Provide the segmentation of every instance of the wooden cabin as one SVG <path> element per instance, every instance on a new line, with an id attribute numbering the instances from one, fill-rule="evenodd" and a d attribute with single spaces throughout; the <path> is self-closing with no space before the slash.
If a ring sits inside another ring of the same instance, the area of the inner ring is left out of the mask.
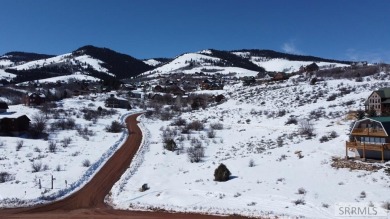
<path id="1" fill-rule="evenodd" d="M 8 106 L 9 105 L 5 102 L 0 102 L 0 113 L 4 113 L 8 111 L 6 110 L 9 109 Z"/>
<path id="2" fill-rule="evenodd" d="M 6 117 L 0 118 L 0 135 L 13 136 L 17 136 L 24 132 L 28 131 L 30 123 L 30 119 L 25 115 L 21 115 L 23 116 L 15 117 Z"/>
<path id="3" fill-rule="evenodd" d="M 105 100 L 105 105 L 106 107 L 115 108 L 131 109 L 131 107 L 129 101 L 125 99 L 121 99 L 117 98 L 113 95 L 109 95 L 111 96 Z"/>
<path id="4" fill-rule="evenodd" d="M 26 105 L 30 106 L 31 105 L 40 105 L 46 102 L 46 95 L 42 93 L 38 93 L 32 92 L 34 93 L 28 93 L 26 99 L 25 98 L 26 102 Z"/>
<path id="5" fill-rule="evenodd" d="M 390 114 L 390 88 L 383 88 L 372 92 L 366 101 L 365 104 L 366 111 L 372 110 L 376 110 L 375 111 L 378 116 L 385 116 L 383 115 L 389 116 Z"/>
<path id="6" fill-rule="evenodd" d="M 363 160 L 368 159 L 380 159 L 383 163 L 385 159 L 386 160 L 390 160 L 390 117 L 373 117 L 356 121 L 354 125 L 350 134 L 350 141 L 346 141 L 346 158 L 348 158 L 348 151 L 352 150 L 356 151 Z"/>

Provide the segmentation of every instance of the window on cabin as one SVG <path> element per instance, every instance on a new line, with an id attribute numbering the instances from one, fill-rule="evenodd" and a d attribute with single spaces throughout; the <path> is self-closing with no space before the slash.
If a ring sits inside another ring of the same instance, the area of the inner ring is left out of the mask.
<path id="1" fill-rule="evenodd" d="M 367 143 L 370 144 L 381 144 L 385 143 L 385 138 L 375 137 L 361 137 L 361 142 Z"/>

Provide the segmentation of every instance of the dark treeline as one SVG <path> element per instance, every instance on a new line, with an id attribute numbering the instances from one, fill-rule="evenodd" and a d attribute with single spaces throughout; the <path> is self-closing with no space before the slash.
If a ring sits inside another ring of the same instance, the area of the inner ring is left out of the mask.
<path id="1" fill-rule="evenodd" d="M 119 53 L 114 51 L 107 48 L 100 48 L 88 45 L 80 48 L 73 52 L 73 55 L 78 55 L 85 54 L 105 62 L 100 65 L 105 68 L 109 70 L 109 72 L 115 74 L 118 79 L 134 77 L 146 71 L 154 69 L 153 67 L 146 64 L 142 61 L 134 58 L 128 55 Z"/>
<path id="2" fill-rule="evenodd" d="M 321 58 L 313 56 L 298 55 L 285 53 L 273 51 L 274 50 L 268 50 L 248 49 L 245 49 L 241 50 L 236 50 L 231 52 L 249 52 L 251 56 L 265 57 L 268 58 L 281 58 L 289 60 L 298 61 L 307 61 L 320 62 L 318 61 L 326 62 L 330 62 L 346 64 L 352 64 L 352 62 L 350 61 L 342 61 L 330 59 Z"/>

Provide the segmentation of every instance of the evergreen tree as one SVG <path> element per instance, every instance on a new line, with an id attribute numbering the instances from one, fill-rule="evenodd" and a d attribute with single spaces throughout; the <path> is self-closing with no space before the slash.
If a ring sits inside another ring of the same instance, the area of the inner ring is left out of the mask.
<path id="1" fill-rule="evenodd" d="M 355 116 L 356 118 L 356 120 L 360 120 L 364 118 L 365 116 L 365 112 L 363 110 L 359 109 L 359 111 L 358 109 Z"/>

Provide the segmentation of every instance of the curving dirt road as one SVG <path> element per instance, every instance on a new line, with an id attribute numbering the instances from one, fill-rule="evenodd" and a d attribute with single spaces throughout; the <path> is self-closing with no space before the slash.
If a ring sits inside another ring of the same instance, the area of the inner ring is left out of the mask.
<path id="1" fill-rule="evenodd" d="M 112 208 L 104 203 L 104 197 L 108 194 L 115 182 L 117 182 L 129 166 L 140 145 L 142 138 L 142 133 L 137 124 L 137 117 L 141 114 L 135 114 L 126 118 L 127 129 L 132 131 L 125 142 L 104 165 L 96 174 L 83 188 L 64 199 L 49 204 L 28 208 L 24 208 L 6 209 L 0 210 L 0 219 L 5 218 L 94 218 L 102 219 L 105 218 L 134 218 L 141 219 L 174 218 L 197 218 L 201 219 L 205 218 L 216 218 L 220 219 L 222 217 L 209 215 L 193 214 L 158 212 L 150 212 L 134 211 L 116 210 Z M 243 218 L 231 216 L 230 218 Z"/>

